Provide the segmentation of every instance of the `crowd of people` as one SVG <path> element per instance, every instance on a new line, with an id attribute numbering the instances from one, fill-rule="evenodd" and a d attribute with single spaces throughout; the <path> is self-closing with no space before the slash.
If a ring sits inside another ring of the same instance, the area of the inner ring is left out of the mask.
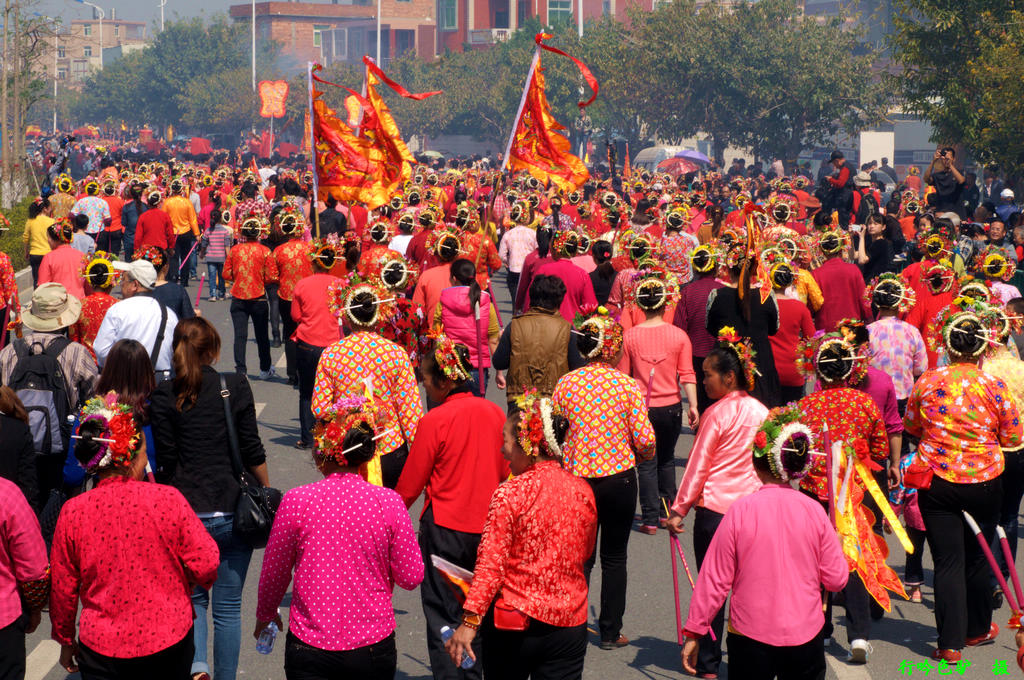
<path id="1" fill-rule="evenodd" d="M 993 616 L 1014 576 L 1024 452 L 1024 300 L 1017 285 L 1024 231 L 1010 189 L 960 173 L 953 149 L 938 149 L 928 170 L 899 179 L 887 162 L 855 171 L 835 151 L 815 190 L 806 168 L 667 175 L 645 172 L 593 180 L 572 192 L 476 164 L 421 165 L 388 203 L 374 208 L 313 195 L 313 175 L 302 167 L 150 162 L 102 156 L 80 181 L 58 172 L 30 208 L 23 239 L 35 290 L 22 310 L 9 257 L 0 256 L 0 282 L 9 332 L 0 362 L 0 679 L 25 677 L 25 639 L 47 610 L 63 668 L 92 678 L 234 680 L 247 621 L 262 646 L 270 631 L 285 631 L 284 675 L 292 680 L 395 677 L 398 650 L 392 588 L 419 589 L 433 678 L 581 679 L 588 650 L 588 603 L 594 601 L 600 650 L 624 648 L 630 535 L 680 534 L 689 515 L 698 576 L 687 616 L 678 621 L 682 668 L 695 676 L 743 678 L 824 678 L 835 604 L 845 607 L 848 663 L 868 663 L 872 624 L 891 610 L 891 594 L 920 603 L 925 547 L 934 559 L 935 662 L 950 668 L 1000 634 Z M 250 380 L 285 380 L 298 391 L 294 448 L 308 453 L 323 479 L 278 493 L 270 477 Z M 198 308 L 203 296 L 230 300 L 234 372 L 218 373 L 222 338 Z M 253 552 L 264 548 L 256 612 L 242 612 L 242 594 Z M 676 450 L 684 425 L 696 434 L 679 481 Z M 514 316 L 503 320 L 495 291 L 505 285 Z M 284 346 L 285 376 L 277 378 L 270 349 Z M 896 533 L 906 555 L 890 554 L 883 532 Z M 504 409 L 485 397 L 489 384 L 505 392 Z M 255 338 L 258 371 L 246 363 L 249 338 Z M 600 561 L 600 589 L 590 598 L 591 573 Z M 423 499 L 416 528 L 408 509 Z"/>

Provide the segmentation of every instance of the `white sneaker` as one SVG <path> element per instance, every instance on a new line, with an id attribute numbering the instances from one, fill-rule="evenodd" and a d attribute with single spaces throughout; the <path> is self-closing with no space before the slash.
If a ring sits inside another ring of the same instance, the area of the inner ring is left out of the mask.
<path id="1" fill-rule="evenodd" d="M 850 650 L 846 658 L 847 663 L 863 664 L 867 663 L 869 654 L 873 652 L 872 646 L 865 639 L 856 639 L 852 641 Z"/>
<path id="2" fill-rule="evenodd" d="M 272 377 L 276 377 L 276 373 L 275 369 L 272 365 L 267 371 L 261 371 L 259 374 L 259 380 L 267 380 Z"/>

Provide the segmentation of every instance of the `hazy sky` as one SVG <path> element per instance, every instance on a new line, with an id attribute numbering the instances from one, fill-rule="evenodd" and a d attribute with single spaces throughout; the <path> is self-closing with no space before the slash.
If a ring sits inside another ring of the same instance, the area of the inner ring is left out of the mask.
<path id="1" fill-rule="evenodd" d="M 152 26 L 159 26 L 160 11 L 157 0 L 94 0 L 95 4 L 103 7 L 109 19 L 112 7 L 120 19 L 145 22 L 149 28 L 146 35 L 151 35 Z M 202 14 L 209 16 L 217 14 L 226 14 L 231 4 L 239 4 L 243 0 L 168 0 L 164 9 L 166 22 L 176 17 L 187 18 Z M 41 0 L 38 4 L 28 10 L 45 15 L 61 17 L 66 22 L 75 19 L 86 19 L 91 17 L 92 8 L 71 0 Z"/>

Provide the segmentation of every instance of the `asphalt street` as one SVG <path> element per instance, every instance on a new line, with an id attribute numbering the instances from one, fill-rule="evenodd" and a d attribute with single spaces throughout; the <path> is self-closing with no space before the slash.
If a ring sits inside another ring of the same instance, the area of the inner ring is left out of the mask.
<path id="1" fill-rule="evenodd" d="M 629 542 L 629 589 L 623 633 L 632 641 L 628 647 L 606 652 L 597 647 L 596 625 L 600 570 L 595 568 L 591 599 L 592 645 L 588 648 L 584 676 L 585 680 L 684 678 L 676 639 L 669 539 L 663 530 L 653 537 L 634 531 Z M 1003 630 L 995 644 L 966 651 L 961 669 L 940 669 L 928 658 L 936 639 L 932 609 L 931 558 L 925 555 L 926 583 L 923 603 L 894 602 L 891 612 L 872 627 L 872 653 L 867 666 L 850 666 L 844 661 L 848 645 L 842 608 L 835 610 L 835 641 L 828 651 L 828 679 L 837 680 L 879 679 L 905 677 L 930 678 L 945 674 L 963 678 L 1018 677 L 1012 633 L 1004 627 L 1011 611 L 1005 604 L 994 618 Z M 285 382 L 283 348 L 271 350 L 279 376 L 268 381 L 255 380 L 258 364 L 250 330 L 248 363 L 262 438 L 267 451 L 271 484 L 285 490 L 320 479 L 308 452 L 293 448 L 298 429 L 297 392 Z M 397 617 L 398 679 L 425 679 L 431 677 L 425 642 L 425 626 L 418 592 L 395 591 L 393 600 Z M 252 636 L 262 551 L 253 554 L 244 591 L 240 677 L 255 680 L 283 679 L 283 634 L 271 655 L 257 654 Z M 45 614 L 41 626 L 27 639 L 28 663 L 27 680 L 78 678 L 78 674 L 68 675 L 57 665 L 59 646 L 50 639 L 49 621 Z M 228 314 L 230 301 L 207 302 L 205 289 L 200 309 L 216 325 L 222 336 L 222 352 L 218 370 L 233 371 L 231 323 Z M 677 446 L 677 482 L 681 478 L 693 437 L 686 429 Z M 494 288 L 499 298 L 502 317 L 507 322 L 511 312 L 502 273 L 497 274 Z M 900 545 L 890 535 L 890 563 L 902 577 L 904 557 Z M 684 619 L 691 589 L 680 569 L 680 589 Z M 681 538 L 691 569 L 695 564 L 689 532 Z M 492 384 L 487 397 L 504 408 L 504 394 Z M 786 596 L 787 584 L 778 583 L 776 596 L 781 602 Z M 728 679 L 728 643 L 720 677 Z M 286 596 L 281 615 L 287 623 L 288 600 Z M 412 512 L 415 523 L 421 504 L 417 503 Z M 191 283 L 190 292 L 195 297 L 196 282 Z M 687 518 L 687 532 L 693 520 Z"/>

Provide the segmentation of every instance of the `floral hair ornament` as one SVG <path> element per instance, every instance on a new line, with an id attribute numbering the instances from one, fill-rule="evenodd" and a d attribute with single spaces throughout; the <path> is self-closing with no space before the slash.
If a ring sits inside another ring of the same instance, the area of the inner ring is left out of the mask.
<path id="1" fill-rule="evenodd" d="M 377 220 L 368 227 L 367 231 L 370 241 L 378 245 L 387 245 L 391 240 L 393 236 L 393 229 L 390 223 L 384 220 Z"/>
<path id="2" fill-rule="evenodd" d="M 995 351 L 1000 346 L 1004 346 L 1011 335 L 1020 334 L 1024 328 L 1024 316 L 1011 314 L 1002 305 L 989 305 L 981 315 L 982 321 L 992 330 L 992 334 L 997 344 L 989 342 L 989 351 Z"/>
<path id="3" fill-rule="evenodd" d="M 85 265 L 84 278 L 95 288 L 107 288 L 113 286 L 119 277 L 119 272 L 113 269 L 112 261 L 117 259 L 116 256 L 110 254 L 103 251 L 96 251 L 94 258 Z"/>
<path id="4" fill-rule="evenodd" d="M 328 270 L 332 268 L 336 262 L 338 257 L 338 250 L 337 245 L 330 240 L 316 239 L 311 242 L 308 254 L 311 263 L 316 263 Z"/>
<path id="5" fill-rule="evenodd" d="M 275 215 L 274 219 L 273 230 L 288 238 L 297 238 L 302 235 L 306 231 L 305 219 L 299 206 L 293 202 L 287 201 L 283 205 L 280 211 Z"/>
<path id="6" fill-rule="evenodd" d="M 754 459 L 766 458 L 772 475 L 783 482 L 800 479 L 810 472 L 814 458 L 813 444 L 814 438 L 811 429 L 800 421 L 803 414 L 796 402 L 771 410 L 755 435 L 752 448 Z M 805 454 L 806 460 L 803 469 L 791 473 L 787 472 L 783 461 L 784 453 L 791 453 Z"/>
<path id="7" fill-rule="evenodd" d="M 989 306 L 970 297 L 958 296 L 936 316 L 933 327 L 941 330 L 938 337 L 930 336 L 927 340 L 933 351 L 938 351 L 940 341 L 942 346 L 950 356 L 960 356 L 972 358 L 981 356 L 991 344 L 996 343 L 989 335 L 996 330 L 990 324 L 994 321 L 988 313 Z M 952 349 L 952 338 L 956 335 L 973 339 L 965 352 Z"/>
<path id="8" fill-rule="evenodd" d="M 404 292 L 409 288 L 415 285 L 419 272 L 418 267 L 408 262 L 399 252 L 389 249 L 378 252 L 375 256 L 371 257 L 367 269 L 368 273 L 376 280 L 378 280 L 383 288 L 391 292 Z"/>
<path id="9" fill-rule="evenodd" d="M 749 388 L 753 388 L 755 381 L 755 376 L 760 375 L 755 362 L 756 354 L 749 339 L 741 337 L 733 327 L 725 326 L 720 329 L 717 338 L 717 342 L 724 344 L 737 355 L 744 372 L 745 381 Z"/>
<path id="10" fill-rule="evenodd" d="M 916 294 L 899 275 L 891 272 L 886 272 L 871 280 L 864 293 L 864 299 L 869 305 L 873 304 L 880 309 L 895 309 L 901 314 L 908 312 L 914 305 L 916 301 Z"/>
<path id="11" fill-rule="evenodd" d="M 621 351 L 623 342 L 623 328 L 609 313 L 605 307 L 601 306 L 591 309 L 586 309 L 576 315 L 573 324 L 573 332 L 578 336 L 594 341 L 594 347 L 587 351 L 580 349 L 582 356 L 589 360 L 599 360 L 610 364 L 618 357 Z"/>
<path id="12" fill-rule="evenodd" d="M 345 394 L 326 409 L 326 417 L 319 419 L 313 433 L 316 453 L 322 457 L 331 459 L 342 466 L 348 466 L 347 455 L 353 449 L 344 449 L 343 444 L 348 432 L 354 428 L 361 428 L 371 435 L 375 432 L 377 425 L 377 411 L 373 400 L 361 395 Z"/>
<path id="13" fill-rule="evenodd" d="M 549 455 L 558 458 L 563 456 L 554 431 L 553 419 L 556 414 L 552 400 L 547 397 L 539 397 L 536 388 L 527 389 L 521 396 L 516 398 L 516 403 L 519 410 L 520 418 L 517 427 L 517 441 L 527 455 L 535 459 L 546 449 Z"/>
<path id="14" fill-rule="evenodd" d="M 457 228 L 452 225 L 445 224 L 444 226 L 440 226 L 431 231 L 426 241 L 426 245 L 429 251 L 440 257 L 442 249 L 447 250 L 452 250 L 456 253 L 463 253 L 461 234 Z"/>
<path id="15" fill-rule="evenodd" d="M 967 275 L 960 278 L 957 283 L 958 287 L 958 296 L 964 297 L 968 297 L 981 302 L 988 303 L 992 300 L 994 293 L 991 280 L 982 278 L 977 278 Z"/>
<path id="16" fill-rule="evenodd" d="M 471 369 L 459 354 L 456 348 L 460 343 L 456 343 L 439 328 L 435 327 L 430 334 L 433 344 L 433 356 L 445 377 L 454 382 L 463 382 L 471 378 Z"/>
<path id="17" fill-rule="evenodd" d="M 143 259 L 148 261 L 158 270 L 162 268 L 166 262 L 166 256 L 163 250 L 153 245 L 149 244 L 143 246 L 134 252 L 133 261 Z"/>
<path id="18" fill-rule="evenodd" d="M 266 219 L 261 215 L 257 213 L 250 213 L 238 222 L 237 229 L 237 236 L 246 238 L 263 240 L 269 236 L 270 228 Z"/>
<path id="19" fill-rule="evenodd" d="M 943 259 L 928 266 L 924 270 L 924 279 L 930 292 L 934 295 L 950 291 L 953 287 L 956 277 L 955 273 L 952 266 L 948 260 Z"/>
<path id="20" fill-rule="evenodd" d="M 1015 268 L 1006 256 L 1004 251 L 997 246 L 989 245 L 981 252 L 979 257 L 976 257 L 976 261 L 981 261 L 979 272 L 990 279 L 1001 280 L 1005 282 L 1010 280 L 1015 272 Z"/>
<path id="21" fill-rule="evenodd" d="M 704 244 L 693 249 L 690 254 L 690 261 L 693 271 L 702 274 L 708 274 L 716 271 L 721 257 L 721 250 L 714 244 Z"/>
<path id="22" fill-rule="evenodd" d="M 134 416 L 133 408 L 129 405 L 118 402 L 117 392 L 111 391 L 106 394 L 96 396 L 86 402 L 79 415 L 79 425 L 73 438 L 98 442 L 98 450 L 95 456 L 83 466 L 90 473 L 109 466 L 126 467 L 130 464 L 142 441 L 141 435 Z M 102 428 L 99 437 L 93 437 L 90 433 L 81 434 L 82 427 L 91 422 L 99 422 Z"/>
<path id="23" fill-rule="evenodd" d="M 395 310 L 395 297 L 386 297 L 386 293 L 372 282 L 353 273 L 346 278 L 331 282 L 327 290 L 328 308 L 339 320 L 347 322 L 350 326 L 373 327 L 383 320 L 391 317 Z M 355 309 L 363 309 L 367 310 L 372 307 L 373 313 L 369 320 L 359 321 L 354 314 Z"/>
<path id="24" fill-rule="evenodd" d="M 680 291 L 677 276 L 658 263 L 648 260 L 643 265 L 641 269 L 631 276 L 629 281 L 626 285 L 625 297 L 634 301 L 639 308 L 645 310 L 659 309 L 676 304 L 680 298 Z"/>
<path id="25" fill-rule="evenodd" d="M 73 238 L 74 232 L 74 228 L 71 220 L 66 217 L 61 217 L 47 228 L 47 233 L 55 240 L 63 244 L 70 244 Z"/>
<path id="26" fill-rule="evenodd" d="M 936 231 L 930 231 L 924 238 L 922 242 L 922 249 L 927 259 L 939 260 L 953 255 L 952 242 L 948 237 L 941 233 Z"/>
<path id="27" fill-rule="evenodd" d="M 794 269 L 790 258 L 779 248 L 772 247 L 764 249 L 760 256 L 761 271 L 766 272 L 767 276 L 773 287 L 785 288 L 792 284 L 795 277 Z"/>
<path id="28" fill-rule="evenodd" d="M 815 245 L 820 252 L 822 256 L 826 258 L 835 256 L 840 254 L 849 247 L 851 242 L 850 235 L 845 231 L 841 229 L 829 229 L 818 234 Z"/>
<path id="29" fill-rule="evenodd" d="M 560 229 L 555 231 L 551 239 L 551 248 L 562 257 L 571 257 L 576 255 L 578 248 L 578 236 L 575 231 L 568 229 Z"/>

